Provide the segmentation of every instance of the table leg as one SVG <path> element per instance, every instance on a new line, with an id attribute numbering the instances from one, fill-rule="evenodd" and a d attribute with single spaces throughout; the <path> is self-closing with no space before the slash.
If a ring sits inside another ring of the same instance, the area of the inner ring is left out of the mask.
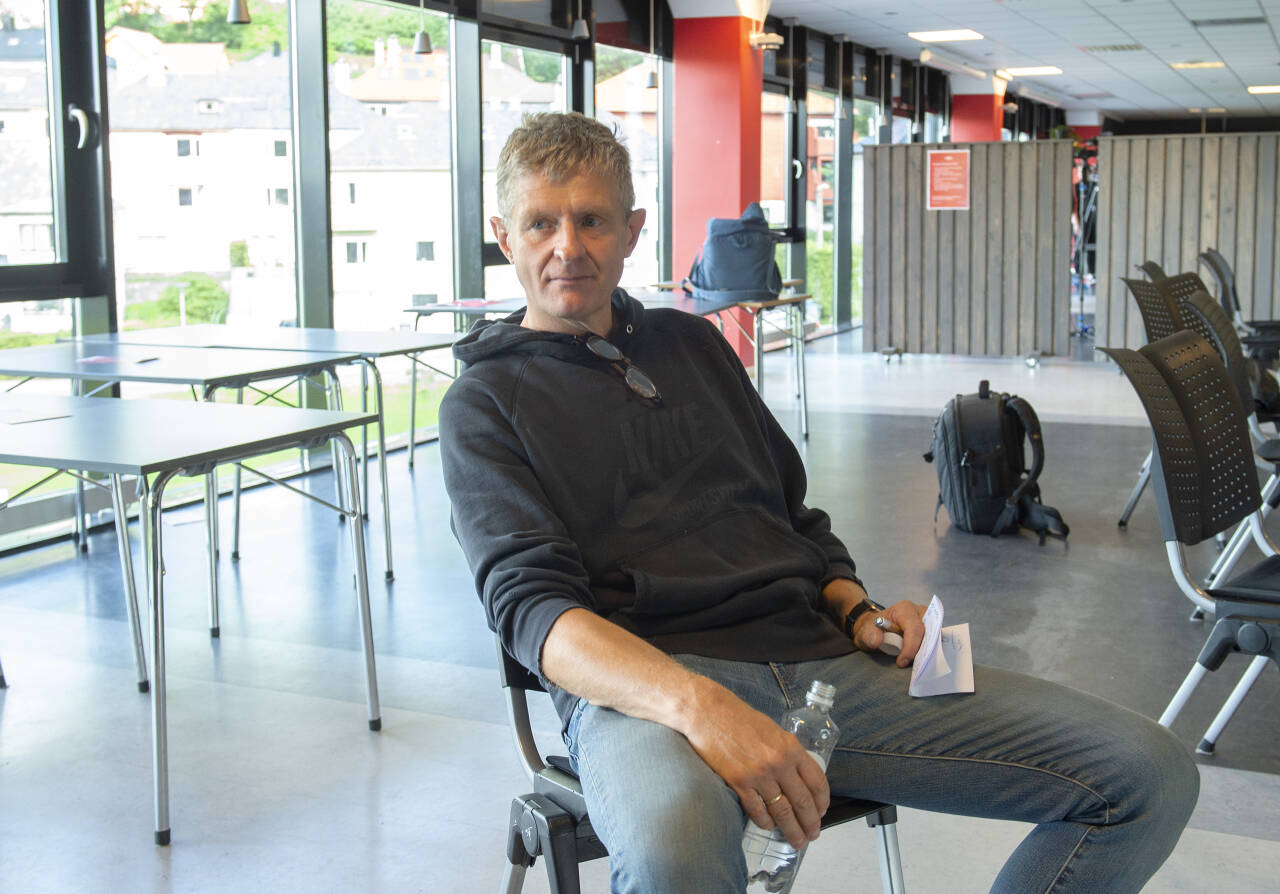
<path id="1" fill-rule="evenodd" d="M 754 355 L 756 382 L 759 395 L 763 399 L 765 391 L 765 386 L 763 366 L 764 347 L 762 310 L 752 312 L 754 323 Z"/>
<path id="2" fill-rule="evenodd" d="M 74 540 L 81 552 L 88 552 L 88 524 L 86 516 L 84 482 L 77 477 L 75 485 L 74 502 L 75 519 L 74 524 Z M 72 382 L 73 394 L 80 397 L 83 390 L 83 383 L 77 379 Z"/>
<path id="3" fill-rule="evenodd" d="M 147 692 L 149 688 L 146 654 L 143 647 L 141 625 L 128 529 L 128 519 L 121 475 L 112 473 L 110 490 L 115 518 L 115 525 L 127 612 L 134 643 L 134 657 L 138 680 L 137 684 L 139 692 Z"/>
<path id="4" fill-rule="evenodd" d="M 220 636 L 218 566 L 219 552 L 219 515 L 216 467 L 205 475 L 205 496 L 206 528 L 208 543 L 209 577 L 209 616 L 210 636 L 216 638 Z"/>
<path id="5" fill-rule="evenodd" d="M 382 378 L 375 362 L 370 359 L 366 359 L 367 368 L 374 381 L 377 406 L 378 461 L 380 481 L 386 558 L 386 567 L 385 578 L 388 582 L 394 579 L 391 536 L 391 519 L 390 515 L 385 442 L 385 427 L 384 394 Z M 368 498 L 368 483 L 366 475 L 365 486 L 365 504 L 367 518 Z"/>
<path id="6" fill-rule="evenodd" d="M 416 443 L 416 411 L 417 379 L 420 354 L 410 354 L 411 366 L 411 395 L 409 419 L 408 467 L 412 472 L 414 465 L 414 454 Z M 415 331 L 417 326 L 415 320 Z"/>
<path id="7" fill-rule="evenodd" d="M 800 302 L 793 306 L 795 323 L 794 330 L 794 350 L 797 368 L 798 390 L 797 394 L 801 408 L 801 416 L 802 436 L 807 439 L 809 433 L 807 403 L 807 386 L 805 356 L 806 345 L 804 329 L 805 323 L 804 302 Z"/>
<path id="8" fill-rule="evenodd" d="M 361 450 L 359 460 L 362 477 L 363 496 L 362 501 L 363 517 L 366 521 L 369 516 L 369 486 L 367 425 L 361 425 Z M 367 413 L 368 407 L 368 369 L 370 361 L 366 360 L 361 366 L 361 411 Z M 381 404 L 379 404 L 379 417 L 381 420 Z"/>
<path id="9" fill-rule="evenodd" d="M 242 476 L 242 467 L 237 463 L 234 468 L 233 491 L 233 546 L 231 555 L 232 561 L 240 559 L 239 545 L 240 539 Z M 237 403 L 242 405 L 244 388 L 237 388 Z"/>
<path id="10" fill-rule="evenodd" d="M 153 780 L 155 819 L 154 838 L 156 845 L 167 845 L 170 841 L 168 790 L 166 682 L 164 624 L 161 506 L 164 488 L 176 472 L 168 471 L 158 475 L 155 481 L 143 494 L 141 508 L 146 575 L 150 613 L 151 657 L 151 683 Z"/>
<path id="11" fill-rule="evenodd" d="M 341 411 L 343 407 L 343 403 L 340 382 L 333 367 L 325 370 L 327 404 L 329 409 Z M 330 444 L 331 456 L 331 465 L 334 475 L 337 505 L 342 505 L 344 484 L 342 477 L 345 472 L 345 466 L 340 461 L 339 448 L 332 440 Z M 363 515 L 364 511 L 360 504 L 358 480 L 357 477 L 355 509 L 358 515 Z M 339 514 L 339 521 L 346 521 L 346 515 Z"/>
<path id="12" fill-rule="evenodd" d="M 377 731 L 381 728 L 380 707 L 377 684 L 365 548 L 362 525 L 354 515 L 353 509 L 357 504 L 358 493 L 355 476 L 354 448 L 346 434 L 339 432 L 332 437 L 335 448 L 341 455 L 343 463 L 347 468 L 345 493 L 340 494 L 339 503 L 352 519 L 349 525 L 352 548 L 355 565 L 355 581 L 362 634 L 362 648 L 365 665 L 369 729 Z"/>

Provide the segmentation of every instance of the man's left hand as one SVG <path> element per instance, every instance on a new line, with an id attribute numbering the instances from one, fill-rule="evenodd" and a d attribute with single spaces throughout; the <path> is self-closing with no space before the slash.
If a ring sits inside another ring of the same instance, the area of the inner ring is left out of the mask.
<path id="1" fill-rule="evenodd" d="M 908 667 L 917 653 L 924 636 L 923 616 L 926 610 L 926 606 L 906 601 L 900 601 L 880 612 L 867 611 L 854 624 L 853 638 L 856 646 L 863 651 L 878 651 L 883 641 L 885 630 L 875 624 L 876 618 L 885 618 L 889 623 L 888 631 L 900 634 L 904 643 L 897 659 L 898 667 Z"/>

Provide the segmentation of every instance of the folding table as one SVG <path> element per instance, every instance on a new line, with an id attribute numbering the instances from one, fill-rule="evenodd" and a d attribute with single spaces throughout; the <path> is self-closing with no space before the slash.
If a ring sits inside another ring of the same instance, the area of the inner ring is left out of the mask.
<path id="1" fill-rule="evenodd" d="M 341 410 L 341 396 L 334 367 L 359 360 L 355 353 L 274 351 L 231 349 L 213 351 L 199 348 L 131 345 L 73 341 L 0 351 L 0 375 L 23 377 L 18 386 L 33 377 L 71 379 L 78 389 L 86 382 L 138 382 L 185 385 L 198 390 L 204 401 L 209 403 L 220 389 L 253 387 L 256 382 L 324 374 L 329 382 L 333 408 Z M 209 533 L 210 627 L 213 637 L 219 634 L 218 603 L 218 522 L 216 477 L 211 467 L 205 482 L 206 523 Z M 83 524 L 82 499 L 77 498 L 77 527 Z M 335 446 L 335 477 L 341 489 L 341 474 Z"/>
<path id="2" fill-rule="evenodd" d="M 348 517 L 362 639 L 369 727 L 381 729 L 362 525 L 358 521 L 358 488 L 353 445 L 343 430 L 373 422 L 373 414 L 309 409 L 281 408 L 164 400 L 53 397 L 40 412 L 9 412 L 0 428 L 0 462 L 108 474 L 118 495 L 125 475 L 136 476 L 142 490 L 140 511 L 149 608 L 152 744 L 156 844 L 169 843 L 168 771 L 161 504 L 166 486 L 175 475 L 209 475 L 218 464 L 239 461 L 282 449 L 315 447 L 331 440 L 340 455 L 342 491 L 338 507 L 305 493 Z"/>
<path id="3" fill-rule="evenodd" d="M 390 513 L 385 456 L 385 432 L 382 376 L 376 364 L 379 359 L 392 356 L 407 356 L 411 362 L 410 429 L 408 452 L 409 466 L 413 468 L 416 422 L 417 366 L 423 365 L 449 375 L 419 358 L 422 352 L 450 347 L 459 336 L 451 334 L 387 331 L 346 331 L 309 327 L 271 327 L 254 329 L 213 324 L 198 324 L 184 327 L 169 327 L 87 336 L 80 339 L 87 343 L 123 344 L 205 348 L 271 350 L 299 352 L 328 352 L 356 355 L 364 375 L 373 377 L 378 418 L 378 449 L 388 581 L 393 579 Z M 361 463 L 365 516 L 369 502 L 367 442 L 362 429 Z M 233 557 L 238 555 L 240 477 L 237 469 L 235 493 L 236 512 L 233 539 Z M 362 391 L 362 410 L 367 409 L 367 386 Z"/>

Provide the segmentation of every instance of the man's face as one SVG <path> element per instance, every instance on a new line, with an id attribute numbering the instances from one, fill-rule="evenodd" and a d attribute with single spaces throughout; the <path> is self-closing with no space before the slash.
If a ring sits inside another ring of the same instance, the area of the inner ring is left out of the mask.
<path id="1" fill-rule="evenodd" d="M 512 184 L 512 194 L 517 197 L 507 222 L 494 216 L 490 222 L 502 251 L 512 263 L 529 302 L 523 325 L 534 329 L 578 333 L 587 329 L 607 337 L 611 324 L 610 295 L 622 276 L 623 262 L 634 249 L 646 216 L 642 209 L 627 213 L 612 182 L 594 173 L 582 173 L 556 183 L 539 174 L 525 174 Z"/>

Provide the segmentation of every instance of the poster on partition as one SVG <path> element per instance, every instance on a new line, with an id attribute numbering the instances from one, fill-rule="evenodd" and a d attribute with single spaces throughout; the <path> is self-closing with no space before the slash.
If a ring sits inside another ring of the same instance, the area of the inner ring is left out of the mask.
<path id="1" fill-rule="evenodd" d="M 970 203 L 970 150 L 927 150 L 927 210 L 968 210 Z"/>

